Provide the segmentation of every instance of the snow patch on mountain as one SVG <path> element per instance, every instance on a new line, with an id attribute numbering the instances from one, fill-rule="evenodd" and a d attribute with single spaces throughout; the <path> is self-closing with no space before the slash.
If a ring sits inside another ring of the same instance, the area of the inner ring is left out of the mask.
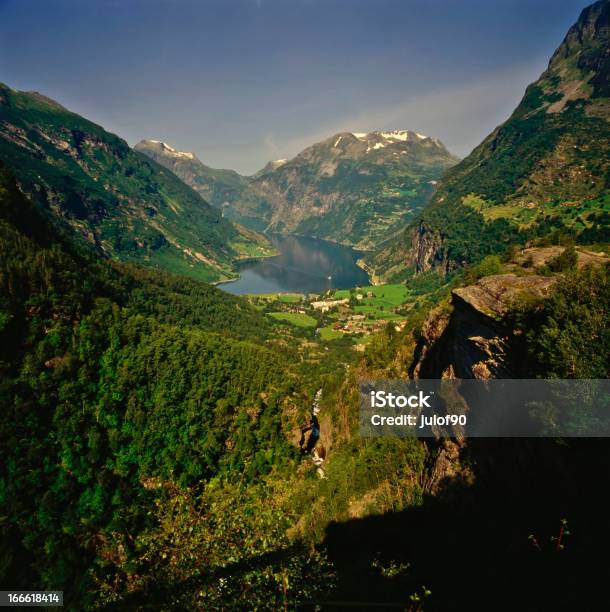
<path id="1" fill-rule="evenodd" d="M 397 142 L 399 141 L 406 142 L 410 140 L 426 140 L 430 138 L 428 136 L 407 130 L 393 130 L 389 131 L 375 131 L 367 133 L 352 132 L 352 135 L 362 141 L 367 141 L 371 139 L 380 138 L 390 142 Z M 436 142 L 436 139 L 431 139 L 435 142 Z"/>
<path id="2" fill-rule="evenodd" d="M 378 132 L 379 136 L 387 140 L 407 141 L 409 137 L 409 130 L 397 130 L 395 131 L 390 131 Z"/>
<path id="3" fill-rule="evenodd" d="M 386 145 L 384 143 L 378 142 L 371 147 L 372 146 L 368 146 L 366 150 L 367 154 L 370 150 L 382 149 L 380 148 L 385 148 Z"/>
<path id="4" fill-rule="evenodd" d="M 142 142 L 157 145 L 166 153 L 174 157 L 184 158 L 189 159 L 194 159 L 195 155 L 192 153 L 179 151 L 170 145 L 164 142 L 157 140 L 150 139 Z"/>
<path id="5" fill-rule="evenodd" d="M 161 142 L 161 145 L 164 150 L 170 154 L 175 157 L 179 157 L 183 158 L 192 159 L 195 157 L 193 153 L 187 152 L 178 151 L 174 148 L 164 142 Z"/>

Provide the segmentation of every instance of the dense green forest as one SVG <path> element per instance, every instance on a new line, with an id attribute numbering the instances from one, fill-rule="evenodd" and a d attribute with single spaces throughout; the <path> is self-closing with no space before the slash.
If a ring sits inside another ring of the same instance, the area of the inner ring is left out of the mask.
<path id="1" fill-rule="evenodd" d="M 609 206 L 607 69 L 610 2 L 604 0 L 587 9 L 513 115 L 443 179 L 419 221 L 375 255 L 397 284 L 326 292 L 324 299 L 346 296 L 326 312 L 311 305 L 321 296 L 277 295 L 237 298 L 204 282 L 229 275 L 236 257 L 266 253 L 265 240 L 228 222 L 170 172 L 132 149 L 122 140 L 38 94 L 24 94 L 0 85 L 0 548 L 0 582 L 4 588 L 63 590 L 67 610 L 268 610 L 401 609 L 410 611 L 463 609 L 596 609 L 607 597 L 607 476 L 610 458 L 606 439 L 368 438 L 359 436 L 360 380 L 455 376 L 459 366 L 472 378 L 491 378 L 505 362 L 515 378 L 602 379 L 610 376 Z M 347 316 L 362 325 L 368 308 L 370 329 L 344 330 Z M 359 186 L 353 166 L 341 179 L 343 190 Z M 353 226 L 362 233 L 368 223 L 356 214 Z M 415 186 L 401 179 L 405 192 Z"/>
<path id="2" fill-rule="evenodd" d="M 47 213 L 22 195 L 8 171 L 0 174 L 1 353 L 3 422 L 1 434 L 2 580 L 13 587 L 63 588 L 69 609 L 145 607 L 152 601 L 168 609 L 294 608 L 307 602 L 366 595 L 357 584 L 364 579 L 409 606 L 430 587 L 439 602 L 445 599 L 417 538 L 417 569 L 409 571 L 411 560 L 397 550 L 395 537 L 379 541 L 377 553 L 368 545 L 355 549 L 333 525 L 366 522 L 371 514 L 398 517 L 428 506 L 425 482 L 440 448 L 414 440 L 363 440 L 357 436 L 357 376 L 405 376 L 415 352 L 422 324 L 433 305 L 447 298 L 450 288 L 499 270 L 487 263 L 438 287 L 424 280 L 409 324 L 399 333 L 391 326 L 375 336 L 360 361 L 343 341 L 328 342 L 322 358 L 317 348 L 302 352 L 311 342 L 305 329 L 290 336 L 247 302 L 196 281 L 153 270 L 102 261 L 71 240 Z M 515 328 L 524 329 L 522 350 L 532 372 L 544 377 L 605 376 L 610 345 L 607 323 L 608 282 L 606 269 L 572 271 L 574 262 L 567 254 L 558 265 L 565 277 L 547 300 L 523 303 L 508 315 Z M 326 444 L 332 447 L 322 480 L 295 444 L 294 433 L 307 415 L 314 389 L 322 386 Z M 476 539 L 476 550 L 499 545 Z M 534 520 L 546 529 L 547 518 Z"/>
<path id="3" fill-rule="evenodd" d="M 2 292 L 2 404 L 5 412 L 1 430 L 2 580 L 18 588 L 34 583 L 45 588 L 63 587 L 69 608 L 139 604 L 154 596 L 170 607 L 200 605 L 219 607 L 257 602 L 266 609 L 289 605 L 332 591 L 335 574 L 320 545 L 327 523 L 346 514 L 350 497 L 379 486 L 384 470 L 391 468 L 402 479 L 401 464 L 421 471 L 424 447 L 369 444 L 351 440 L 337 456 L 328 484 L 303 464 L 297 447 L 288 440 L 305 415 L 315 386 L 324 384 L 331 407 L 354 411 L 353 397 L 342 400 L 346 387 L 336 361 L 344 350 L 341 342 L 320 360 L 303 360 L 249 303 L 196 281 L 127 265 L 100 261 L 65 236 L 50 216 L 21 194 L 9 172 L 3 169 L 0 176 L 0 252 Z M 404 491 L 388 508 L 417 502 L 418 491 Z M 352 439 L 354 422 L 348 415 L 340 439 Z M 295 524 L 313 508 L 308 526 L 295 531 Z M 337 508 L 319 507 L 320 500 L 333 498 Z M 354 490 L 354 474 L 361 482 Z"/>
<path id="4" fill-rule="evenodd" d="M 13 584 L 63 585 L 73 606 L 84 597 L 109 561 L 103 559 L 125 543 L 105 544 L 117 534 L 137 534 L 152 526 L 150 512 L 160 492 L 146 483 L 157 482 L 183 488 L 236 473 L 247 484 L 295 460 L 296 452 L 282 433 L 282 409 L 287 401 L 299 406 L 299 382 L 284 356 L 263 346 L 270 329 L 263 316 L 245 302 L 200 283 L 162 273 L 99 262 L 66 239 L 43 212 L 21 195 L 8 171 L 1 170 L 0 201 L 2 310 L 0 314 L 3 422 L 2 431 L 2 574 Z"/>
<path id="5" fill-rule="evenodd" d="M 609 377 L 610 333 L 608 322 L 608 314 L 610 307 L 610 271 L 607 266 L 600 269 L 588 267 L 578 271 L 572 269 L 562 278 L 549 298 L 542 301 L 524 300 L 506 315 L 509 328 L 523 331 L 520 341 L 522 371 L 530 377 L 567 379 L 571 378 L 588 379 L 605 378 Z"/>

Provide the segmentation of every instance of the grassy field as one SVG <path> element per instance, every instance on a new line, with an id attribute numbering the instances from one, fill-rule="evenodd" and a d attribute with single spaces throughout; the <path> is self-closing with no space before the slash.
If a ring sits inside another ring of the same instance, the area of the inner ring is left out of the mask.
<path id="1" fill-rule="evenodd" d="M 363 295 L 362 299 L 352 304 L 351 308 L 344 308 L 340 311 L 330 313 L 329 318 L 337 322 L 345 323 L 351 318 L 351 314 L 365 315 L 365 319 L 361 321 L 362 331 L 366 334 L 369 327 L 375 325 L 378 320 L 395 321 L 403 320 L 404 316 L 394 311 L 408 301 L 411 294 L 410 288 L 402 284 L 387 284 L 389 285 L 359 287 L 353 290 L 339 290 L 334 293 L 333 299 L 342 299 L 349 298 L 353 295 Z M 289 324 L 302 329 L 312 329 L 319 325 L 318 321 L 312 314 L 289 312 L 283 312 L 279 302 L 289 305 L 298 303 L 303 299 L 302 295 L 294 293 L 284 294 L 263 294 L 249 297 L 258 309 L 262 309 L 271 303 L 276 302 L 274 311 L 266 314 L 277 322 Z M 342 331 L 333 329 L 331 325 L 325 325 L 319 329 L 319 339 L 323 341 L 335 340 L 346 336 Z M 354 342 L 362 343 L 360 336 L 353 336 Z M 306 302 L 303 307 L 308 308 Z"/>
<path id="2" fill-rule="evenodd" d="M 481 213 L 487 221 L 493 221 L 499 219 L 507 219 L 522 228 L 527 228 L 549 215 L 561 217 L 566 226 L 582 230 L 591 224 L 586 220 L 591 215 L 610 211 L 610 193 L 606 192 L 597 198 L 581 202 L 576 205 L 560 201 L 539 203 L 534 206 L 528 206 L 522 201 L 517 201 L 500 204 L 489 202 L 472 194 L 463 198 L 463 203 Z"/>
<path id="3" fill-rule="evenodd" d="M 333 330 L 331 325 L 320 329 L 319 334 L 320 339 L 325 341 L 334 340 L 343 337 L 343 333 L 341 331 Z"/>
<path id="4" fill-rule="evenodd" d="M 400 284 L 388 284 L 386 285 L 359 287 L 355 292 L 364 296 L 354 307 L 354 312 L 358 314 L 364 314 L 369 319 L 377 319 L 396 320 L 405 318 L 393 312 L 396 307 L 400 306 L 406 302 L 411 294 L 410 290 L 406 285 Z M 350 298 L 350 290 L 340 290 L 335 293 L 335 299 Z M 367 297 L 369 293 L 373 296 Z"/>
<path id="5" fill-rule="evenodd" d="M 267 313 L 267 315 L 278 321 L 285 322 L 298 327 L 307 328 L 315 327 L 317 323 L 316 319 L 306 314 L 281 312 Z"/>
<path id="6" fill-rule="evenodd" d="M 302 295 L 300 294 L 277 294 L 277 298 L 282 302 L 289 303 L 297 303 L 301 301 L 302 299 Z"/>
<path id="7" fill-rule="evenodd" d="M 405 302 L 408 297 L 410 292 L 408 287 L 403 284 L 388 284 L 384 285 L 357 287 L 356 292 L 366 296 L 370 291 L 375 296 L 371 298 L 364 297 L 361 303 L 374 303 L 390 306 L 398 306 Z M 350 290 L 339 290 L 335 292 L 335 299 L 342 299 L 350 297 Z"/>

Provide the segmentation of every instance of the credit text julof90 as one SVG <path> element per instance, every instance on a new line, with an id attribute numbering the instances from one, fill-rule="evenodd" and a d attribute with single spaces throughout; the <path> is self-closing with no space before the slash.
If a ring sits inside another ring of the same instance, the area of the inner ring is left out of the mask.
<path id="1" fill-rule="evenodd" d="M 380 407 L 401 408 L 408 407 L 413 409 L 426 407 L 431 408 L 428 402 L 432 394 L 426 395 L 421 391 L 416 395 L 405 396 L 381 391 L 370 391 L 371 408 Z M 419 428 L 423 428 L 427 426 L 435 426 L 460 425 L 465 426 L 467 421 L 466 415 L 450 415 L 440 416 L 438 415 L 426 416 L 422 414 L 419 421 Z M 384 416 L 375 414 L 371 416 L 371 424 L 374 426 L 386 425 L 390 426 L 394 425 L 416 427 L 417 425 L 417 416 L 412 414 L 404 414 L 396 416 Z"/>

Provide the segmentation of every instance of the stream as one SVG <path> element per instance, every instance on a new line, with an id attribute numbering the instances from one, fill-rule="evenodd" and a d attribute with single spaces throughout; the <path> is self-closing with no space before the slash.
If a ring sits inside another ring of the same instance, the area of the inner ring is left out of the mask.
<path id="1" fill-rule="evenodd" d="M 308 425 L 301 428 L 301 449 L 304 454 L 310 453 L 312 462 L 315 467 L 319 478 L 325 479 L 326 475 L 323 466 L 325 459 L 325 450 L 322 444 L 318 445 L 320 437 L 320 427 L 318 417 L 320 410 L 319 404 L 322 393 L 321 387 L 316 393 L 312 404 L 310 421 Z M 305 445 L 305 432 L 310 431 L 311 432 Z"/>

